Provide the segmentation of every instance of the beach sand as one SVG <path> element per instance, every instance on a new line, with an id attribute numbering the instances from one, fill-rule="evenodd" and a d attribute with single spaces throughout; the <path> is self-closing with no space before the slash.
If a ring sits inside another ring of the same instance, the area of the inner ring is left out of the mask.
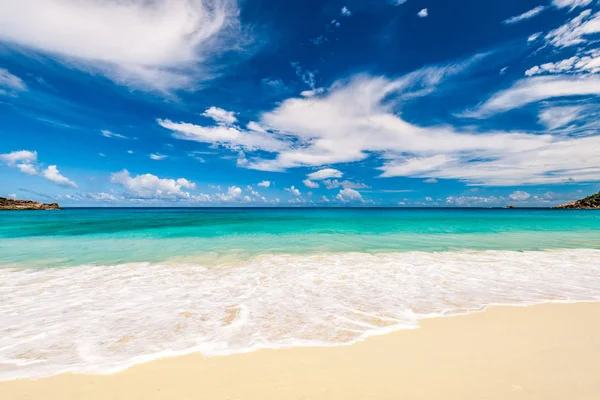
<path id="1" fill-rule="evenodd" d="M 577 304 L 549 304 L 527 307 L 492 307 L 484 312 L 461 316 L 424 320 L 420 329 L 399 332 L 373 337 L 351 346 L 270 350 L 205 359 L 198 354 L 159 360 L 135 366 L 121 373 L 110 375 L 82 375 L 66 374 L 42 379 L 0 382 L 0 398 L 4 400 L 21 399 L 65 400 L 70 399 L 189 399 L 234 400 L 238 399 L 273 400 L 303 399 L 336 400 L 379 399 L 489 399 L 516 400 L 520 399 L 567 400 L 600 399 L 600 303 L 581 303 Z"/>

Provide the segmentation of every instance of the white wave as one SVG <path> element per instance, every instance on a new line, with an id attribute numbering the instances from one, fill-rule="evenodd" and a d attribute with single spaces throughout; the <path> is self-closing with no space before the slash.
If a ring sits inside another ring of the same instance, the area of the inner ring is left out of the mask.
<path id="1" fill-rule="evenodd" d="M 600 301 L 600 250 L 555 250 L 522 252 L 507 251 L 413 252 L 373 254 L 347 253 L 312 255 L 263 255 L 242 263 L 205 267 L 194 263 L 181 264 L 167 263 L 160 265 L 145 263 L 41 269 L 0 268 L 0 380 L 52 375 L 66 371 L 94 373 L 110 373 L 159 357 L 200 351 L 207 356 L 244 352 L 259 348 L 311 345 L 338 345 L 352 343 L 369 335 L 418 327 L 419 319 L 476 311 L 493 304 L 525 305 L 553 301 Z"/>

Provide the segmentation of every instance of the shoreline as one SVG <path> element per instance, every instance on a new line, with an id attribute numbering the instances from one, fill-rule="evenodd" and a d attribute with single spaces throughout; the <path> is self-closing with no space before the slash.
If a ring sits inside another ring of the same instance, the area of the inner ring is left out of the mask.
<path id="1" fill-rule="evenodd" d="M 251 352 L 205 358 L 198 353 L 159 359 L 132 366 L 124 371 L 113 374 L 92 375 L 67 373 L 36 379 L 23 379 L 0 382 L 0 392 L 6 393 L 5 399 L 43 398 L 47 399 L 170 398 L 175 399 L 193 397 L 203 393 L 210 399 L 274 399 L 300 398 L 323 399 L 397 398 L 404 396 L 415 398 L 564 399 L 591 399 L 600 397 L 600 368 L 594 356 L 600 353 L 600 302 L 554 302 L 535 305 L 491 306 L 479 312 L 422 319 L 419 328 L 374 335 L 349 345 L 317 347 L 295 347 L 279 349 L 260 349 Z M 405 382 L 401 376 L 411 376 Z M 515 383 L 508 384 L 509 376 Z M 279 384 L 272 385 L 274 378 Z"/>

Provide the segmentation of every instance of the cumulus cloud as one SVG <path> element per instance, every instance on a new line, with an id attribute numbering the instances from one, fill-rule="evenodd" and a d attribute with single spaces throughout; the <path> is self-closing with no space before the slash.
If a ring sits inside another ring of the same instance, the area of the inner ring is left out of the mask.
<path id="1" fill-rule="evenodd" d="M 127 137 L 123 135 L 107 130 L 101 130 L 101 134 L 105 137 L 109 138 L 126 139 L 127 139 Z"/>
<path id="2" fill-rule="evenodd" d="M 428 10 L 429 9 L 425 8 L 421 10 L 420 10 L 417 15 L 421 18 L 425 18 L 428 17 Z"/>
<path id="3" fill-rule="evenodd" d="M 227 193 L 223 193 L 217 194 L 217 198 L 225 202 L 230 202 L 239 201 L 243 199 L 243 195 L 242 197 L 243 192 L 241 188 L 236 186 L 230 186 L 228 189 Z"/>
<path id="4" fill-rule="evenodd" d="M 538 15 L 546 9 L 546 7 L 542 6 L 538 6 L 534 8 L 519 15 L 511 17 L 503 21 L 502 23 L 506 25 L 511 25 L 534 17 Z"/>
<path id="5" fill-rule="evenodd" d="M 4 163 L 10 167 L 19 169 L 22 172 L 28 175 L 36 176 L 40 176 L 60 186 L 77 188 L 79 186 L 74 182 L 60 173 L 56 165 L 51 165 L 44 169 L 43 169 L 38 161 L 38 155 L 36 151 L 22 150 L 4 154 L 0 154 L 0 162 Z"/>
<path id="6" fill-rule="evenodd" d="M 305 186 L 312 189 L 316 189 L 319 188 L 319 184 L 316 182 L 309 180 L 311 179 L 306 179 L 301 182 L 305 185 Z"/>
<path id="7" fill-rule="evenodd" d="M 191 197 L 190 193 L 181 189 L 195 189 L 195 184 L 184 178 L 174 179 L 170 179 L 160 178 L 151 174 L 138 175 L 133 178 L 127 169 L 111 174 L 111 182 L 122 185 L 125 189 L 127 194 L 130 198 L 147 199 L 188 199 Z"/>
<path id="8" fill-rule="evenodd" d="M 531 196 L 530 194 L 524 191 L 516 191 L 512 193 L 509 196 L 510 199 L 516 201 L 523 201 L 528 200 Z"/>
<path id="9" fill-rule="evenodd" d="M 296 190 L 295 186 L 291 186 L 290 188 L 285 188 L 285 191 L 287 191 L 298 197 L 302 196 L 301 195 L 301 193 L 297 188 Z"/>
<path id="10" fill-rule="evenodd" d="M 234 112 L 229 111 L 213 106 L 209 107 L 202 115 L 206 117 L 211 118 L 216 122 L 221 125 L 225 125 L 227 126 L 232 125 L 237 122 L 237 119 Z"/>
<path id="11" fill-rule="evenodd" d="M 316 180 L 320 180 L 330 178 L 340 178 L 344 175 L 341 171 L 331 168 L 327 168 L 311 173 L 307 175 L 309 179 Z"/>
<path id="12" fill-rule="evenodd" d="M 114 0 L 94 1 L 64 0 L 0 0 L 0 40 L 21 46 L 53 57 L 72 66 L 105 74 L 109 79 L 136 87 L 163 90 L 187 87 L 199 76 L 210 73 L 200 66 L 212 55 L 235 46 L 234 34 L 238 31 L 238 10 L 234 0 L 130 0 L 126 1 Z"/>
<path id="13" fill-rule="evenodd" d="M 56 165 L 49 165 L 46 169 L 42 171 L 41 175 L 48 180 L 51 181 L 60 186 L 78 188 L 77 184 L 66 177 L 60 173 Z"/>
<path id="14" fill-rule="evenodd" d="M 362 195 L 357 191 L 353 189 L 348 188 L 344 189 L 343 189 L 337 194 L 336 199 L 340 201 L 345 203 L 352 202 L 364 202 Z"/>
<path id="15" fill-rule="evenodd" d="M 38 156 L 36 151 L 21 150 L 5 154 L 0 154 L 0 160 L 6 164 L 11 167 L 15 167 L 20 164 L 33 164 L 37 163 L 37 158 Z"/>
<path id="16" fill-rule="evenodd" d="M 352 12 L 348 9 L 349 8 L 345 6 L 341 9 L 340 14 L 343 16 L 348 17 L 352 15 Z"/>
<path id="17" fill-rule="evenodd" d="M 257 186 L 262 187 L 263 187 L 267 188 L 271 186 L 271 182 L 266 180 L 264 181 L 262 181 L 257 184 Z"/>

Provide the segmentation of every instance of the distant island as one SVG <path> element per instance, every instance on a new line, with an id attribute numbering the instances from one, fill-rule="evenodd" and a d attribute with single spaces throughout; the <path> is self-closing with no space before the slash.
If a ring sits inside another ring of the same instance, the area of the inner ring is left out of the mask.
<path id="1" fill-rule="evenodd" d="M 35 201 L 29 200 L 22 200 L 7 198 L 0 197 L 0 210 L 59 210 L 60 206 L 56 203 L 40 203 Z"/>
<path id="2" fill-rule="evenodd" d="M 564 204 L 554 207 L 557 209 L 600 209 L 600 192 L 596 193 L 583 199 Z"/>

